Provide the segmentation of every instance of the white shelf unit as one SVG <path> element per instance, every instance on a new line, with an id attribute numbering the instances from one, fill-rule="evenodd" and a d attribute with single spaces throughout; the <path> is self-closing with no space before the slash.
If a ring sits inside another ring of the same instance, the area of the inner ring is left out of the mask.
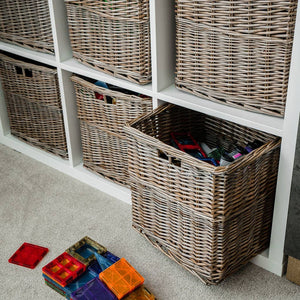
<path id="1" fill-rule="evenodd" d="M 174 87 L 175 55 L 175 33 L 174 0 L 150 0 L 151 43 L 152 59 L 152 84 L 141 86 L 94 70 L 77 62 L 72 56 L 72 51 L 69 40 L 65 5 L 63 0 L 49 0 L 49 5 L 55 49 L 55 55 L 45 54 L 0 42 L 0 49 L 27 58 L 53 66 L 57 68 L 61 93 L 65 127 L 69 156 L 69 160 L 64 160 L 28 145 L 15 138 L 10 134 L 9 125 L 3 94 L 0 85 L 0 143 L 5 145 L 71 176 L 123 201 L 130 203 L 130 190 L 105 179 L 90 172 L 83 168 L 79 124 L 76 114 L 76 100 L 73 86 L 69 77 L 73 73 L 100 80 L 137 92 L 153 97 L 153 108 L 164 102 L 173 103 L 194 110 L 277 135 L 282 137 L 282 141 L 277 188 L 270 245 L 269 249 L 254 258 L 252 262 L 280 276 L 284 269 L 284 242 L 295 149 L 300 107 L 300 102 L 298 98 L 300 94 L 300 8 L 298 8 L 291 65 L 285 117 L 279 118 L 246 111 L 216 103 L 179 91 Z"/>

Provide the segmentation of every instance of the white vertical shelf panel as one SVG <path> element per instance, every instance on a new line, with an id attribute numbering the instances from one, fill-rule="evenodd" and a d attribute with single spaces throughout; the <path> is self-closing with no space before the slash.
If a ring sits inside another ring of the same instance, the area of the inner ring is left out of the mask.
<path id="1" fill-rule="evenodd" d="M 57 61 L 59 62 L 63 61 L 72 57 L 72 52 L 69 35 L 66 7 L 63 0 L 48 0 L 49 5 L 51 22 L 52 26 L 52 30 L 54 43 L 54 47 Z"/>
<path id="2" fill-rule="evenodd" d="M 71 73 L 58 68 L 58 75 L 61 97 L 63 112 L 64 121 L 68 150 L 69 160 L 71 165 L 74 166 L 78 165 L 82 160 L 81 140 L 80 133 L 80 126 L 79 121 L 77 117 L 77 113 L 76 98 L 73 84 L 70 79 Z"/>
<path id="3" fill-rule="evenodd" d="M 175 4 L 174 0 L 150 0 L 150 11 L 151 33 L 151 41 L 152 69 L 153 87 L 153 91 L 157 92 L 165 88 L 174 83 L 175 65 L 175 59 L 176 51 L 175 44 Z"/>
<path id="4" fill-rule="evenodd" d="M 0 82 L 0 136 L 4 136 L 10 133 L 10 128 L 9 121 L 8 117 L 7 112 L 4 95 L 1 83 L 1 79 Z"/>
<path id="5" fill-rule="evenodd" d="M 289 81 L 287 97 L 285 116 L 283 128 L 283 133 L 280 159 L 279 166 L 278 182 L 277 187 L 273 221 L 269 253 L 269 259 L 275 262 L 284 263 L 284 248 L 289 201 L 295 153 L 300 107 L 300 7 L 298 7 L 295 31 Z M 281 273 L 277 275 L 282 275 Z"/>

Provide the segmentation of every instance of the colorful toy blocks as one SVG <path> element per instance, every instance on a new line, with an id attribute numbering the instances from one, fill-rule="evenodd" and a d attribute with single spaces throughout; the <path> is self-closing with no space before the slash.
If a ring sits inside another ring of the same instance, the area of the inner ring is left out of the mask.
<path id="1" fill-rule="evenodd" d="M 65 251 L 69 254 L 87 266 L 94 260 L 96 259 L 94 253 L 96 252 L 99 254 L 104 254 L 107 250 L 105 247 L 97 243 L 97 242 L 86 236 Z"/>
<path id="2" fill-rule="evenodd" d="M 72 293 L 83 286 L 88 282 L 97 277 L 98 277 L 98 274 L 88 269 L 87 271 L 77 278 L 72 282 L 66 286 L 65 287 L 61 287 L 60 285 L 44 274 L 43 275 L 43 276 L 47 282 L 54 286 L 55 288 L 59 289 L 64 292 L 65 296 L 65 297 L 70 298 Z"/>
<path id="3" fill-rule="evenodd" d="M 124 258 L 119 258 L 88 237 L 85 237 L 68 249 L 71 254 L 65 252 L 49 263 L 42 269 L 46 285 L 69 300 L 117 300 L 121 299 L 126 300 L 155 300 L 154 295 L 149 292 L 143 285 L 144 279 Z M 79 257 L 85 264 L 75 258 Z"/>
<path id="4" fill-rule="evenodd" d="M 45 275 L 49 277 L 63 287 L 70 283 L 79 276 L 86 270 L 86 266 L 76 259 L 65 252 L 59 256 L 45 266 L 44 266 L 42 270 Z"/>
<path id="5" fill-rule="evenodd" d="M 108 287 L 116 296 L 118 299 L 122 299 L 125 296 L 144 283 L 144 278 L 123 258 L 122 258 L 98 275 L 99 277 Z"/>
<path id="6" fill-rule="evenodd" d="M 68 298 L 64 292 L 56 286 L 50 283 L 49 281 L 45 280 L 45 284 L 52 289 L 61 295 L 67 298 Z"/>
<path id="7" fill-rule="evenodd" d="M 154 295 L 144 286 L 142 286 L 137 289 L 124 298 L 124 300 L 154 300 L 156 299 Z"/>
<path id="8" fill-rule="evenodd" d="M 121 259 L 110 252 L 108 251 L 104 253 L 103 256 L 111 261 L 115 263 L 116 262 Z"/>
<path id="9" fill-rule="evenodd" d="M 23 243 L 21 247 L 12 255 L 8 261 L 11 263 L 19 265 L 25 267 L 29 268 L 34 269 L 47 253 L 49 251 L 48 248 L 43 247 L 36 245 L 35 245 L 28 243 Z"/>
<path id="10" fill-rule="evenodd" d="M 117 300 L 116 296 L 106 287 L 104 283 L 100 281 L 98 277 L 96 277 L 85 285 L 77 290 L 73 293 L 71 295 L 72 300 Z"/>

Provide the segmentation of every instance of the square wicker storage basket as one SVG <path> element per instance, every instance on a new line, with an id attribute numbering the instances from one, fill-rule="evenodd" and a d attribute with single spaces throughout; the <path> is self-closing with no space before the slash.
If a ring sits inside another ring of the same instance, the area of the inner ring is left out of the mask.
<path id="1" fill-rule="evenodd" d="M 128 185 L 127 156 L 127 142 L 123 130 L 124 124 L 128 121 L 134 119 L 143 114 L 151 111 L 152 107 L 151 97 L 143 98 L 132 94 L 131 95 L 116 91 L 99 87 L 85 79 L 75 75 L 71 77 L 74 84 L 77 100 L 78 117 L 80 121 L 81 134 L 83 153 L 83 163 L 86 168 L 120 184 Z M 96 93 L 103 95 L 104 100 L 96 99 Z"/>
<path id="2" fill-rule="evenodd" d="M 6 42 L 11 43 L 41 52 L 50 53 L 54 53 L 54 49 L 51 24 L 49 10 L 48 0 L 0 0 L 0 40 Z"/>
<path id="3" fill-rule="evenodd" d="M 271 225 L 280 147 L 280 139 L 268 134 L 223 120 L 173 105 L 165 105 L 125 126 L 128 137 L 129 172 L 132 188 L 132 200 L 133 226 L 143 234 L 150 242 L 191 272 L 210 284 L 216 284 L 246 263 L 253 257 L 268 247 Z M 171 146 L 171 132 L 187 132 L 188 130 L 198 141 L 204 141 L 211 147 L 221 145 L 229 151 L 232 144 L 244 146 L 255 139 L 264 142 L 262 146 L 227 166 L 216 167 L 193 157 Z"/>
<path id="4" fill-rule="evenodd" d="M 74 57 L 83 63 L 109 74 L 118 77 L 141 84 L 145 84 L 151 81 L 150 29 L 149 12 L 149 0 L 111 0 L 107 1 L 87 0 L 65 0 L 68 15 L 69 29 L 72 48 Z"/>
<path id="5" fill-rule="evenodd" d="M 247 110 L 283 117 L 285 109 L 288 82 L 297 4 L 297 0 L 275 0 L 271 1 L 259 0 L 244 1 L 240 0 L 234 1 L 216 1 L 176 0 L 176 46 L 177 50 L 176 77 L 176 86 L 180 89 L 205 98 Z"/>
<path id="6" fill-rule="evenodd" d="M 10 124 L 11 134 L 34 146 L 35 146 L 59 156 L 63 158 L 68 158 L 67 149 L 60 96 L 56 69 L 46 66 L 13 58 L 0 53 L 0 73 Z"/>

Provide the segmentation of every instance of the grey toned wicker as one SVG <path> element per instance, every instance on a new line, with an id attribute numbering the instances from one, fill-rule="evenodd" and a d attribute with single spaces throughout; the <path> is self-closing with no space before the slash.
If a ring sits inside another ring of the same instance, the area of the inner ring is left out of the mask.
<path id="1" fill-rule="evenodd" d="M 188 270 L 208 284 L 216 284 L 235 271 L 268 246 L 271 225 L 280 147 L 280 138 L 223 120 L 173 105 L 165 105 L 135 120 L 125 127 L 128 138 L 129 173 L 132 187 L 132 202 L 133 226 L 145 236 L 153 244 Z M 255 139 L 260 140 L 264 145 L 227 166 L 216 167 L 193 157 L 171 146 L 171 131 L 180 132 L 190 131 L 197 140 L 204 141 L 211 147 L 219 144 L 229 150 L 232 144 L 243 146 Z"/>
<path id="2" fill-rule="evenodd" d="M 48 0 L 0 0 L 0 40 L 18 45 L 38 51 L 48 53 L 54 53 L 54 49 L 51 24 L 49 11 Z"/>
<path id="3" fill-rule="evenodd" d="M 135 95 L 130 95 L 115 91 L 99 87 L 89 81 L 74 75 L 71 78 L 74 84 L 77 100 L 78 117 L 80 121 L 83 155 L 83 162 L 85 167 L 92 171 L 102 175 L 120 184 L 128 185 L 127 156 L 127 142 L 123 131 L 123 127 L 126 122 L 136 118 L 140 115 L 151 111 L 152 107 L 151 97 L 142 98 Z M 96 93 L 103 95 L 104 100 L 96 99 Z M 108 103 L 108 99 L 113 99 L 112 103 Z"/>
<path id="4" fill-rule="evenodd" d="M 284 115 L 295 21 L 297 4 L 297 0 L 278 0 L 268 1 L 264 0 L 246 1 L 241 0 L 233 1 L 226 0 L 219 1 L 176 0 L 176 39 L 177 57 L 176 86 L 180 89 L 210 100 L 219 102 L 243 109 L 281 117 Z"/>
<path id="5" fill-rule="evenodd" d="M 68 16 L 69 28 L 70 36 L 74 57 L 83 63 L 100 70 L 111 75 L 135 82 L 141 84 L 145 84 L 151 81 L 150 29 L 149 20 L 149 0 L 112 0 L 108 1 L 86 0 L 65 0 Z"/>
<path id="6" fill-rule="evenodd" d="M 59 156 L 63 158 L 68 158 L 67 149 L 62 112 L 60 96 L 57 75 L 57 71 L 53 68 L 27 62 L 10 57 L 0 53 L 0 73 L 10 124 L 11 133 L 15 136 L 35 146 Z"/>

